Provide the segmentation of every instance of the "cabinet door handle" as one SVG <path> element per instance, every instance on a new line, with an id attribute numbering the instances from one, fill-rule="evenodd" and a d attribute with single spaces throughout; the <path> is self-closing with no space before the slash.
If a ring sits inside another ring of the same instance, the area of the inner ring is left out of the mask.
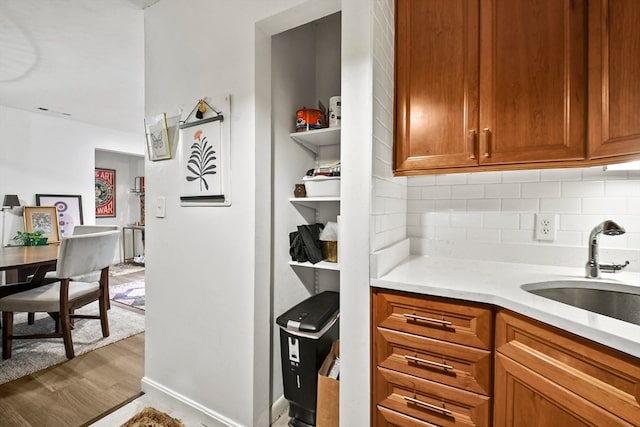
<path id="1" fill-rule="evenodd" d="M 483 131 L 483 140 L 484 150 L 483 157 L 487 158 L 491 157 L 491 151 L 490 142 L 491 133 L 489 128 L 484 128 Z"/>
<path id="2" fill-rule="evenodd" d="M 406 318 L 413 320 L 422 321 L 439 324 L 445 326 L 449 326 L 453 324 L 452 322 L 444 320 L 420 316 L 419 315 L 411 314 L 404 313 L 403 316 Z"/>
<path id="3" fill-rule="evenodd" d="M 412 398 L 407 396 L 403 396 L 404 400 L 411 403 L 424 407 L 431 410 L 439 412 L 446 415 L 452 416 L 454 414 L 451 410 L 419 400 L 419 399 Z"/>
<path id="4" fill-rule="evenodd" d="M 443 363 L 441 363 L 408 355 L 403 356 L 409 361 L 415 362 L 418 363 L 425 364 L 441 368 L 445 370 L 452 370 L 453 366 Z"/>
<path id="5" fill-rule="evenodd" d="M 469 159 L 476 159 L 476 146 L 477 144 L 476 131 L 475 129 L 468 131 L 469 149 Z"/>

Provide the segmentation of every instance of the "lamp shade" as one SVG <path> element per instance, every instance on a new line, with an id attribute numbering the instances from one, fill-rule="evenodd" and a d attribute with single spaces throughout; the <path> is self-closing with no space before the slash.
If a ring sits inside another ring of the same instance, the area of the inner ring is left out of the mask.
<path id="1" fill-rule="evenodd" d="M 18 196 L 14 194 L 8 194 L 4 196 L 3 207 L 8 207 L 12 208 L 15 207 L 20 206 L 20 202 Z"/>

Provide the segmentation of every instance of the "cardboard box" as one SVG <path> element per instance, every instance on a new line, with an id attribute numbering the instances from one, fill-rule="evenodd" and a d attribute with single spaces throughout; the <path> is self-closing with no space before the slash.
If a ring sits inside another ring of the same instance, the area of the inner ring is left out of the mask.
<path id="1" fill-rule="evenodd" d="M 339 357 L 339 341 L 335 341 L 332 346 L 331 350 L 325 359 L 319 370 L 318 375 L 317 405 L 316 420 L 316 427 L 339 427 L 339 380 L 327 376 L 333 364 L 335 359 Z"/>

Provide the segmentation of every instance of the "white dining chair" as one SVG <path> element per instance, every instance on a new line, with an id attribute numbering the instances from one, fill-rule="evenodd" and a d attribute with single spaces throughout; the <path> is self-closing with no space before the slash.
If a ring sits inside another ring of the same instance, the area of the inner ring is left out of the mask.
<path id="1" fill-rule="evenodd" d="M 109 336 L 109 329 L 107 311 L 109 298 L 108 287 L 108 270 L 112 262 L 119 235 L 117 230 L 103 232 L 70 236 L 61 240 L 56 271 L 56 275 L 60 280 L 42 285 L 36 288 L 0 298 L 0 310 L 2 314 L 2 356 L 4 360 L 11 357 L 13 339 L 63 338 L 67 358 L 71 359 L 75 356 L 71 331 L 71 319 L 100 319 L 103 338 Z M 56 320 L 54 332 L 45 334 L 21 335 L 13 335 L 13 318 L 15 312 L 47 312 Z M 99 302 L 99 314 L 75 314 L 75 310 L 95 301 Z M 99 270 L 101 275 L 98 281 L 72 281 L 70 277 L 76 277 Z"/>

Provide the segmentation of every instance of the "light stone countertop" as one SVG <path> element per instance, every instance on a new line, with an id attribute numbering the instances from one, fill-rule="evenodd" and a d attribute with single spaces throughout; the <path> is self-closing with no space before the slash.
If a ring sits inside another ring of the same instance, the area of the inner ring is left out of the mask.
<path id="1" fill-rule="evenodd" d="M 530 293 L 522 289 L 521 285 L 556 280 L 581 281 L 592 281 L 584 278 L 584 269 L 541 265 L 483 261 L 421 256 L 410 256 L 386 274 L 379 278 L 371 279 L 371 286 L 389 289 L 491 304 L 513 311 L 640 358 L 640 326 L 581 309 Z M 603 273 L 597 284 L 603 283 L 604 288 L 613 289 L 622 286 L 631 286 L 640 293 L 640 273 L 630 272 L 622 272 L 614 274 Z"/>

